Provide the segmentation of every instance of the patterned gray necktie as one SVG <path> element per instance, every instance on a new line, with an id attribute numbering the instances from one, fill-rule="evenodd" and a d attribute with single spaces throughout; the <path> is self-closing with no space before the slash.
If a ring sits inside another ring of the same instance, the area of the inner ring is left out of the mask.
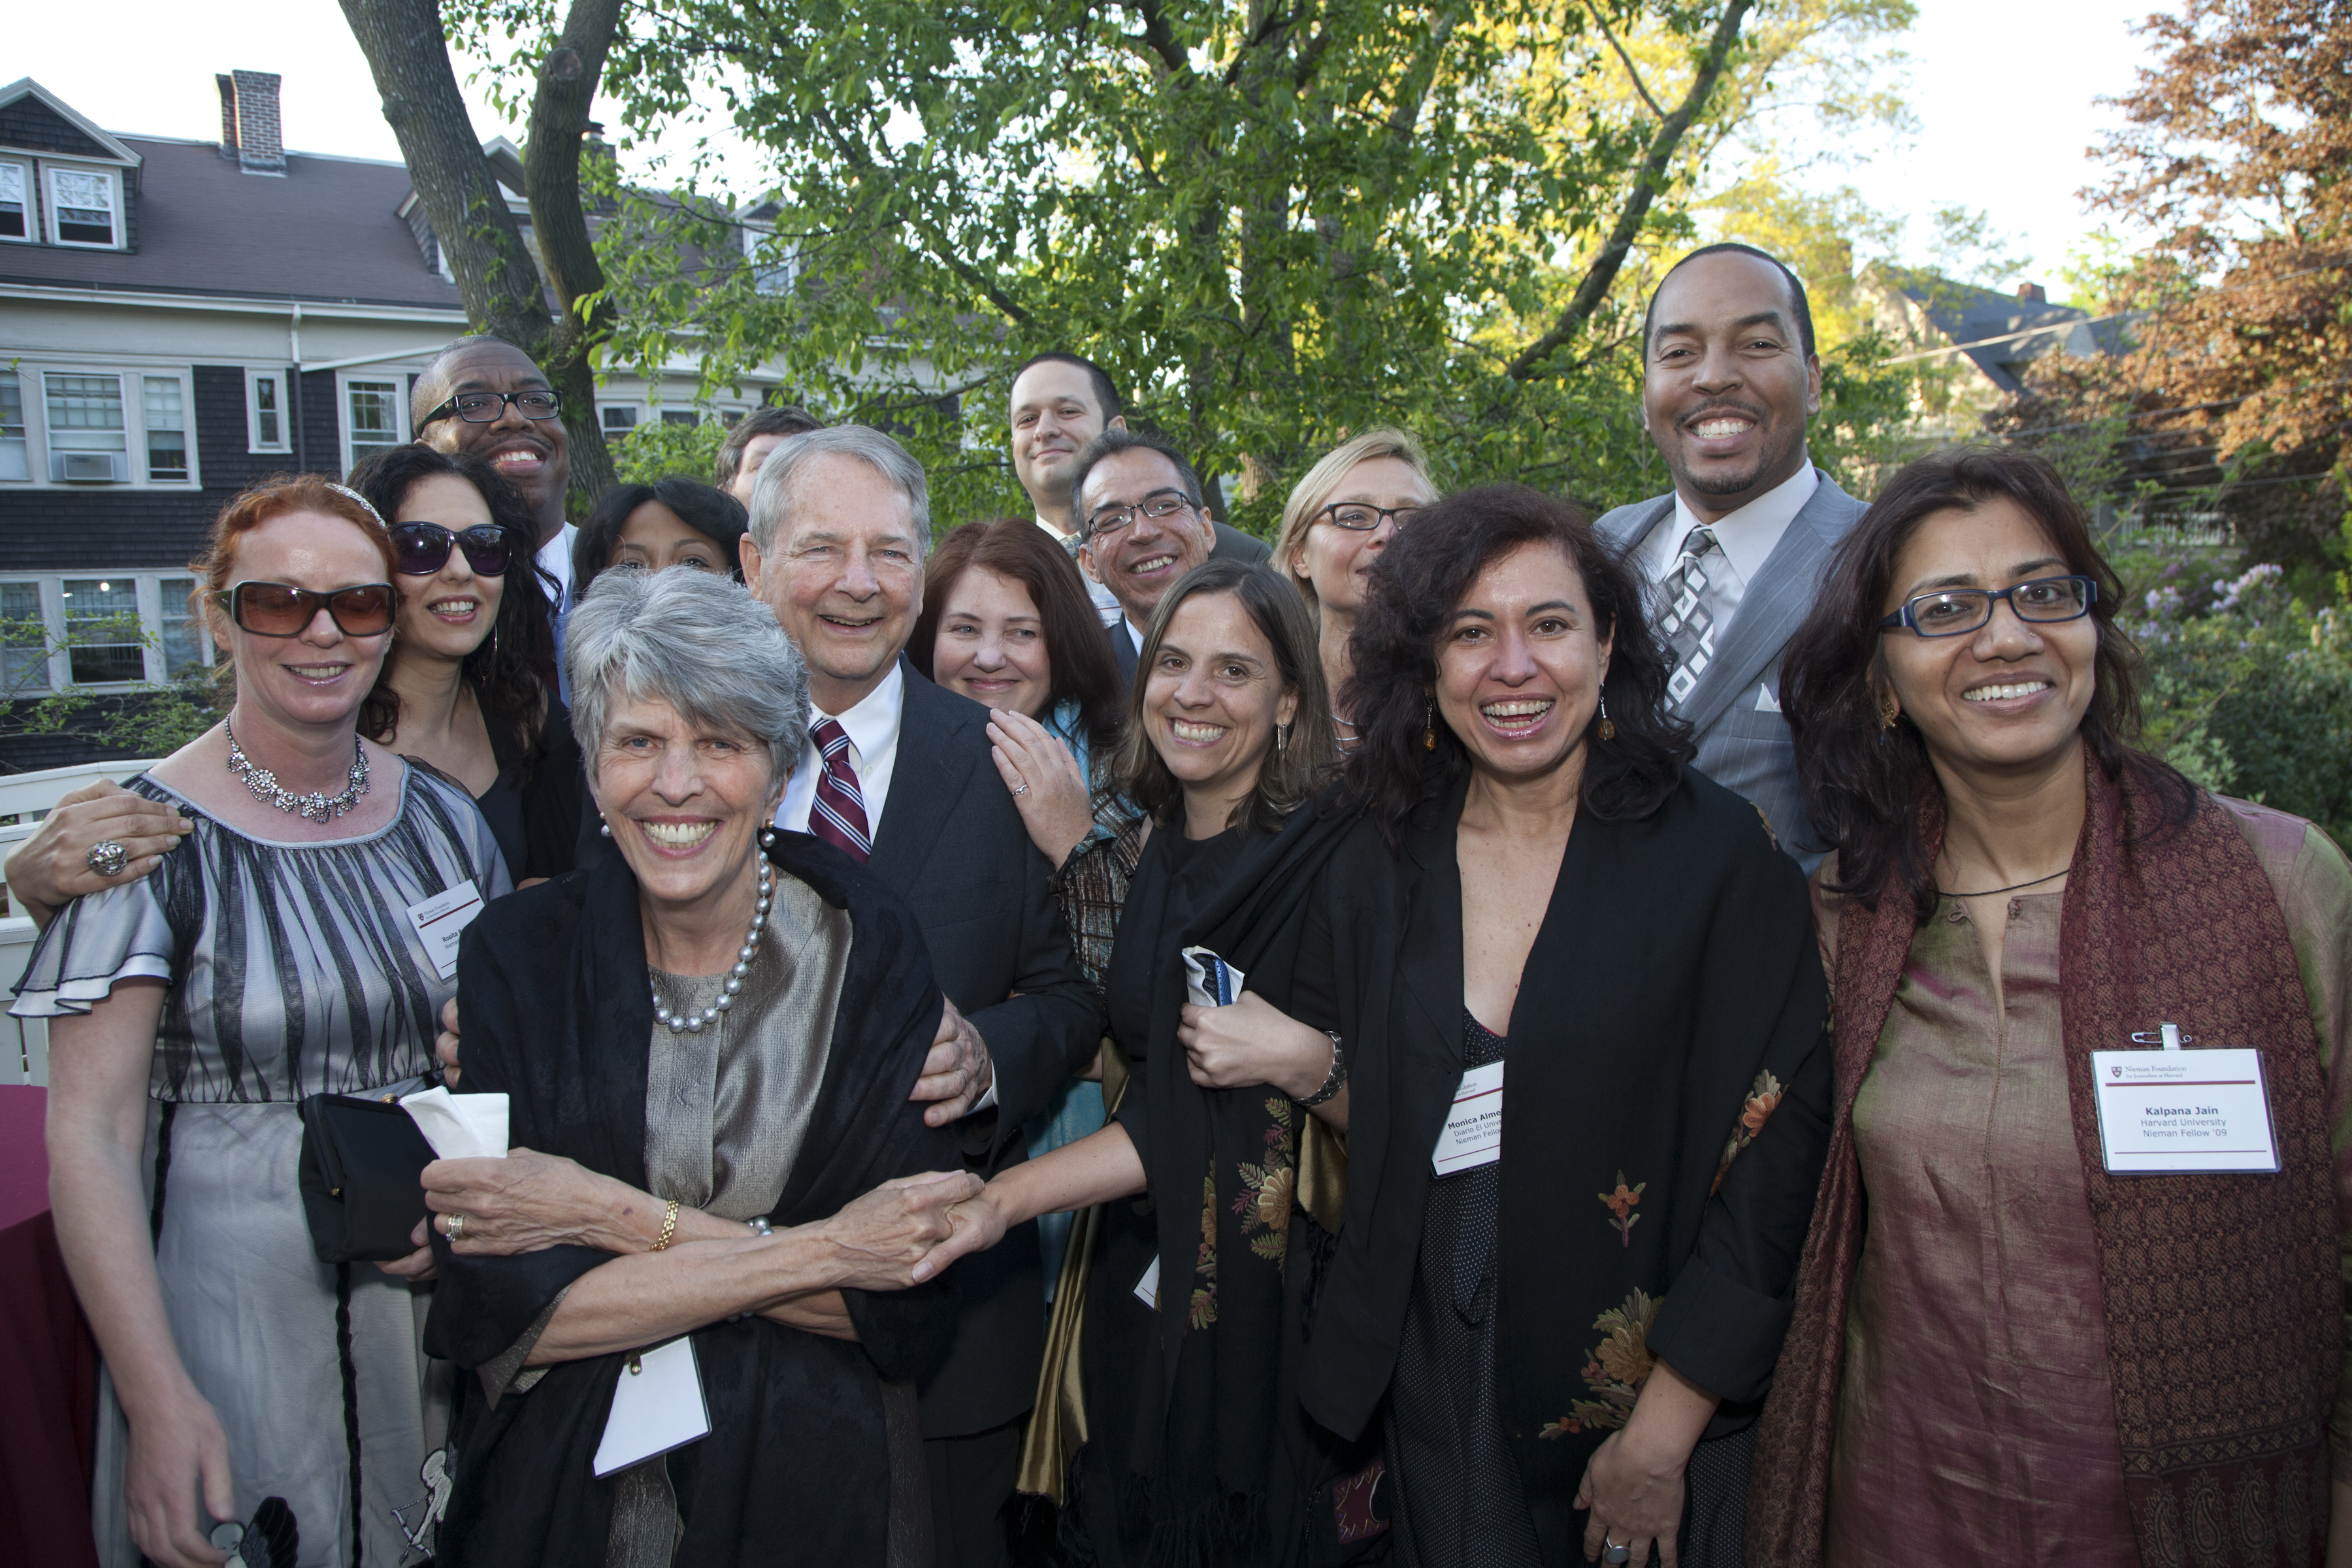
<path id="1" fill-rule="evenodd" d="M 1711 528 L 1698 527 L 1685 536 L 1681 553 L 1662 584 L 1665 605 L 1660 627 L 1675 662 L 1668 686 L 1669 698 L 1679 710 L 1714 658 L 1716 629 L 1706 558 L 1720 552 Z"/>

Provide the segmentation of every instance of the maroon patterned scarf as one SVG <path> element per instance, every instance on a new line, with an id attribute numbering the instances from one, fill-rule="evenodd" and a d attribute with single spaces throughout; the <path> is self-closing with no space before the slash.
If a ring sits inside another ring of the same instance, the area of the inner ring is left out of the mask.
<path id="1" fill-rule="evenodd" d="M 2064 896 L 2061 929 L 2062 1013 L 2073 1114 L 2095 1235 L 2117 1437 L 2139 1557 L 2150 1568 L 2324 1562 L 2329 1514 L 2328 1425 L 2341 1352 L 2344 1299 L 2318 1047 L 2284 916 L 2250 846 L 2223 806 L 2204 796 L 2189 824 L 2151 841 L 2133 830 L 2155 807 L 2131 782 L 2111 782 L 2085 754 L 2089 804 Z M 1911 898 L 1891 889 L 1872 910 L 1851 900 L 1842 909 L 1834 983 L 1836 1120 L 1817 1207 L 1801 1263 L 1795 1315 L 1760 1425 L 1748 1516 L 1748 1561 L 1774 1568 L 1821 1563 L 1850 1291 L 1863 1238 L 1864 1202 L 1851 1113 L 1906 965 L 1916 922 Z M 2260 1049 L 2284 1167 L 2281 1175 L 2191 1174 L 2114 1178 L 2104 1171 L 2089 1053 L 2116 1047 L 2163 1022 L 2177 1023 L 2201 1046 Z M 1928 863 L 1940 847 L 1945 816 L 1940 795 L 1921 807 Z"/>

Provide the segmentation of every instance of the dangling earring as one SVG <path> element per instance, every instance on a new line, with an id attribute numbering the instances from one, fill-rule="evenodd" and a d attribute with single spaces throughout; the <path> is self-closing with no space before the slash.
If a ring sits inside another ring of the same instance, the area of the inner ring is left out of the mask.
<path id="1" fill-rule="evenodd" d="M 1279 758 L 1286 750 L 1288 726 L 1277 725 L 1275 733 L 1276 753 Z"/>
<path id="2" fill-rule="evenodd" d="M 1604 742 L 1614 740 L 1616 732 L 1616 727 L 1607 712 L 1605 695 L 1600 699 L 1600 717 L 1598 728 L 1598 738 Z"/>
<path id="3" fill-rule="evenodd" d="M 1900 713 L 1899 702 L 1890 688 L 1883 690 L 1878 706 L 1879 724 L 1882 741 L 1895 729 Z"/>
<path id="4" fill-rule="evenodd" d="M 762 828 L 760 835 L 760 841 L 763 848 L 772 847 L 775 841 L 775 834 L 772 827 Z"/>
<path id="5" fill-rule="evenodd" d="M 1437 742 L 1433 726 L 1433 696 L 1425 703 L 1424 733 L 1422 741 L 1425 751 L 1434 752 Z"/>
<path id="6" fill-rule="evenodd" d="M 608 821 L 600 820 L 600 836 L 608 838 L 612 837 L 612 830 Z"/>

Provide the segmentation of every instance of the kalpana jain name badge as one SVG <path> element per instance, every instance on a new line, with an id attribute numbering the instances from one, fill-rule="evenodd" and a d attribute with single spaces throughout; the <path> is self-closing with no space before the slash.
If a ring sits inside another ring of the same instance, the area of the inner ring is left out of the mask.
<path id="1" fill-rule="evenodd" d="M 2259 1052 L 2252 1048 L 2195 1047 L 2176 1024 L 2165 1023 L 2155 1035 L 2134 1035 L 2133 1040 L 2161 1047 L 2092 1052 L 2096 1109 L 2106 1172 L 2114 1174 L 2215 1173 L 2277 1173 L 2281 1168 Z"/>

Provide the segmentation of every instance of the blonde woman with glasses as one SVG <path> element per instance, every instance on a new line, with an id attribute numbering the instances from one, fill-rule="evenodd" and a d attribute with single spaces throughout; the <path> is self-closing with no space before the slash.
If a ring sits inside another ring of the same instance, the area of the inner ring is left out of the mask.
<path id="1" fill-rule="evenodd" d="M 1347 716 L 1354 710 L 1345 689 L 1351 670 L 1347 650 L 1371 572 L 1399 531 L 1439 498 L 1418 439 L 1397 427 L 1374 426 L 1343 443 L 1317 462 L 1295 487 L 1286 505 L 1273 556 L 1314 612 L 1318 625 L 1318 649 L 1341 748 L 1352 749 L 1357 731 Z"/>

